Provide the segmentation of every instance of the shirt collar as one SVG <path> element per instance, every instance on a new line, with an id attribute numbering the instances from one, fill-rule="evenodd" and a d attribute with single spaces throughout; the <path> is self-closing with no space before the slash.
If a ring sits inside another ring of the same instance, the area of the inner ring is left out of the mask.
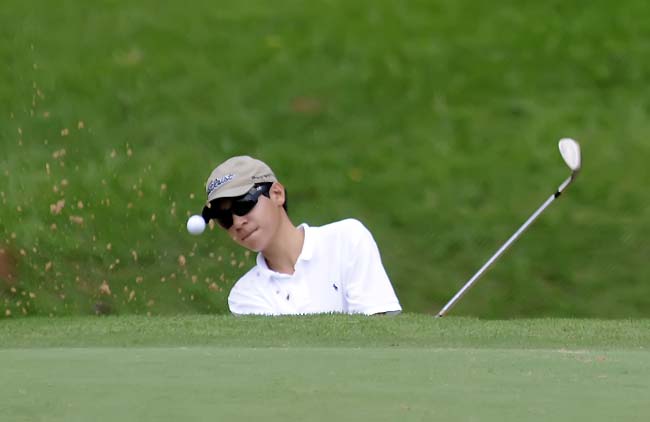
<path id="1" fill-rule="evenodd" d="M 306 223 L 302 223 L 297 227 L 303 229 L 304 233 L 304 237 L 303 246 L 302 250 L 298 258 L 298 261 L 305 260 L 310 260 L 312 257 L 315 239 L 314 238 L 315 234 L 311 228 Z"/>

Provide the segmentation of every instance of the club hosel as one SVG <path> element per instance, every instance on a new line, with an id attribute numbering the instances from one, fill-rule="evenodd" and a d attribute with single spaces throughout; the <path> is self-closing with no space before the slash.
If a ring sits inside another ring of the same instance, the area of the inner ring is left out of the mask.
<path id="1" fill-rule="evenodd" d="M 576 172 L 572 172 L 571 176 L 566 179 L 558 188 L 555 194 L 554 193 L 555 198 L 556 198 L 561 195 L 561 194 L 571 183 L 574 179 L 577 173 Z"/>

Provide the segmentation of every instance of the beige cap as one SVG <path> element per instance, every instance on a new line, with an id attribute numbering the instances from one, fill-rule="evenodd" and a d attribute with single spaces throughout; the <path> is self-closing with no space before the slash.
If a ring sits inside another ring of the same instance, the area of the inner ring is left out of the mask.
<path id="1" fill-rule="evenodd" d="M 208 202 L 218 198 L 229 197 L 237 197 L 245 194 L 257 183 L 273 182 L 278 181 L 270 167 L 263 162 L 248 156 L 236 156 L 227 160 L 215 168 L 210 175 L 206 183 L 206 190 Z"/>

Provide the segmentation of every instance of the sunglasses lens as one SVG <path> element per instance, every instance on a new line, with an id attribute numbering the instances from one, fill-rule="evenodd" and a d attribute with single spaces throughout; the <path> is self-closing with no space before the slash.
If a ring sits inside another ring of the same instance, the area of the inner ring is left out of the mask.
<path id="1" fill-rule="evenodd" d="M 229 229 L 233 224 L 233 219 L 230 210 L 222 210 L 216 213 L 215 212 L 214 218 L 218 221 L 219 225 L 226 229 Z"/>
<path id="2" fill-rule="evenodd" d="M 232 205 L 231 209 L 232 213 L 238 216 L 243 216 L 247 214 L 256 206 L 257 200 L 251 201 L 235 201 Z"/>

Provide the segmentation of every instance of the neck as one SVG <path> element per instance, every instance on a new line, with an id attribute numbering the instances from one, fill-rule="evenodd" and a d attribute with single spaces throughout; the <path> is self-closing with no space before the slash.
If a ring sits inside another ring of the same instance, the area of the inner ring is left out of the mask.
<path id="1" fill-rule="evenodd" d="M 295 271 L 295 265 L 303 247 L 304 239 L 304 230 L 296 227 L 286 218 L 280 225 L 273 241 L 262 253 L 269 268 L 277 272 L 292 275 Z"/>

